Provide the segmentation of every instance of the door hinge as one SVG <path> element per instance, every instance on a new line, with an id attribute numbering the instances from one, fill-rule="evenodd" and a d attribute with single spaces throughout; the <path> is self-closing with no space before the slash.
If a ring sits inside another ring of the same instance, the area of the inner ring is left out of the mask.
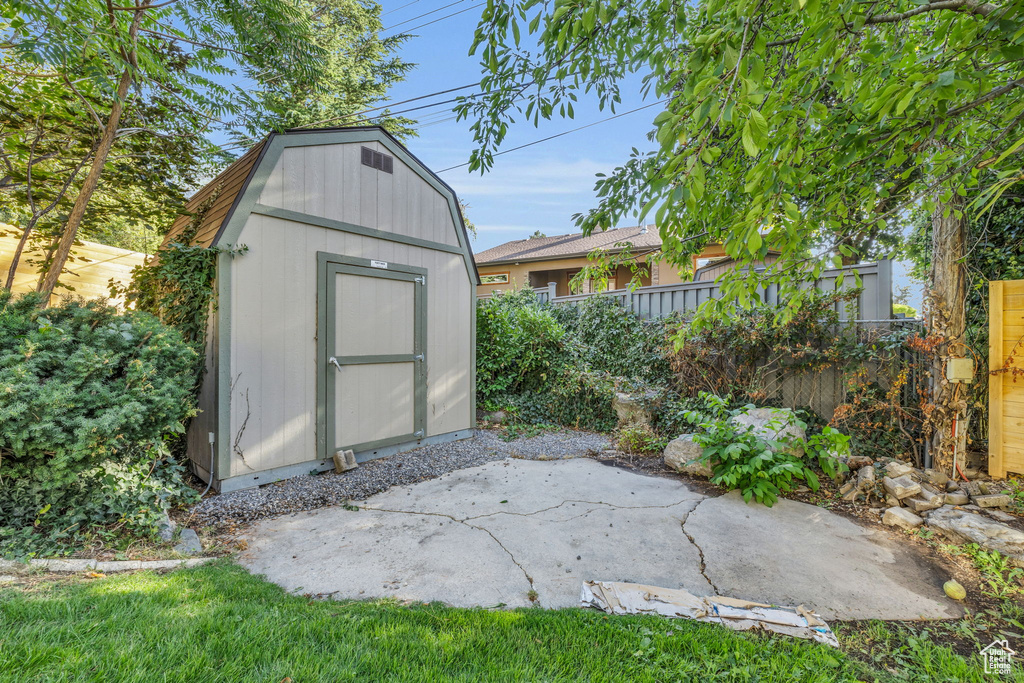
<path id="1" fill-rule="evenodd" d="M 414 431 L 414 436 L 418 438 L 422 437 L 424 435 L 424 431 L 422 429 L 415 432 Z"/>
<path id="2" fill-rule="evenodd" d="M 424 359 L 424 355 L 422 354 L 417 354 L 419 355 L 415 355 L 413 359 L 417 361 L 423 361 Z"/>
<path id="3" fill-rule="evenodd" d="M 418 284 L 425 285 L 426 283 L 426 277 L 424 276 L 419 276 L 415 278 L 415 282 L 420 283 Z"/>

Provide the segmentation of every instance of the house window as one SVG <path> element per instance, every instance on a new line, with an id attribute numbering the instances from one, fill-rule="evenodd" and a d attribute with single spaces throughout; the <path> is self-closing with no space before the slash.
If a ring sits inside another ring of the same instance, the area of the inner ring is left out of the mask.
<path id="1" fill-rule="evenodd" d="M 500 272 L 502 273 L 480 274 L 481 285 L 486 285 L 509 284 L 510 280 L 510 272 Z"/>

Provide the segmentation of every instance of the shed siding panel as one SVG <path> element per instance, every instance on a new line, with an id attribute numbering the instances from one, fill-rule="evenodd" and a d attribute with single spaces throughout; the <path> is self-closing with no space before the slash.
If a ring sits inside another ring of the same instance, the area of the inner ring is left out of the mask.
<path id="1" fill-rule="evenodd" d="M 317 358 L 316 354 L 317 284 L 317 251 L 323 251 L 428 268 L 427 303 L 427 436 L 471 428 L 472 377 L 470 340 L 473 321 L 470 284 L 461 256 L 262 216 L 250 216 L 238 242 L 249 245 L 249 252 L 233 259 L 232 310 L 232 361 L 231 440 L 238 440 L 239 449 L 232 448 L 232 477 L 253 472 L 248 468 L 266 469 L 315 460 Z"/>
<path id="2" fill-rule="evenodd" d="M 207 336 L 205 352 L 204 373 L 197 404 L 198 412 L 190 423 L 187 437 L 188 451 L 195 462 L 206 471 L 210 473 L 211 451 L 209 440 L 209 433 L 217 434 L 217 363 L 218 341 L 217 316 L 211 304 L 211 312 L 208 318 Z"/>
<path id="3" fill-rule="evenodd" d="M 258 202 L 262 204 L 333 219 L 408 236 L 414 236 L 453 246 L 459 246 L 457 227 L 452 219 L 447 200 L 398 158 L 394 158 L 394 173 L 390 174 L 362 165 L 360 148 L 364 146 L 386 153 L 388 149 L 376 142 L 359 144 L 345 144 L 286 148 Z"/>

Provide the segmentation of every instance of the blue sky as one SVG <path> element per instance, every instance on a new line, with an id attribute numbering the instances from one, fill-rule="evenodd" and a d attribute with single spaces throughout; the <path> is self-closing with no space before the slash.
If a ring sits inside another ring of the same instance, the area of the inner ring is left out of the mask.
<path id="1" fill-rule="evenodd" d="M 524 238 L 539 230 L 549 236 L 576 231 L 571 215 L 592 208 L 596 201 L 593 189 L 596 173 L 607 173 L 627 159 L 633 146 L 644 151 L 655 147 L 645 137 L 659 108 L 653 107 L 496 158 L 494 168 L 483 176 L 460 168 L 440 174 L 470 206 L 469 215 L 479 231 L 472 248 L 476 253 L 508 241 Z M 478 0 L 465 0 L 419 19 L 413 19 L 449 3 L 436 0 L 382 0 L 384 27 L 383 35 L 406 31 L 413 35 L 401 50 L 401 58 L 418 66 L 391 93 L 394 102 L 473 83 L 482 77 L 478 58 L 467 54 L 484 4 Z M 432 123 L 445 118 L 443 106 L 408 114 L 424 123 L 418 137 L 406 141 L 410 150 L 435 171 L 466 162 L 474 146 L 469 121 Z M 581 94 L 574 120 L 556 118 L 536 126 L 524 121 L 512 126 L 502 148 L 510 148 L 609 117 L 613 112 L 599 110 L 595 99 Z M 616 113 L 624 112 L 654 101 L 653 96 L 641 99 L 638 82 L 632 90 L 624 89 Z M 920 310 L 921 286 L 907 278 L 905 264 L 895 263 L 895 284 L 912 286 L 910 304 Z M 414 27 L 462 11 L 457 14 L 418 29 Z M 637 224 L 627 220 L 617 227 Z"/>
<path id="2" fill-rule="evenodd" d="M 479 230 L 473 246 L 475 253 L 514 239 L 522 239 L 539 230 L 548 235 L 576 232 L 571 216 L 594 206 L 595 173 L 607 173 L 627 159 L 633 146 L 643 150 L 652 147 L 645 136 L 658 109 L 653 107 L 496 158 L 493 170 L 482 176 L 462 168 L 440 174 L 471 207 L 468 214 Z M 484 4 L 476 0 L 463 0 L 449 8 L 383 32 L 387 36 L 467 8 L 462 13 L 414 31 L 400 54 L 404 60 L 418 64 L 404 82 L 390 91 L 394 102 L 479 81 L 481 75 L 478 59 L 467 54 Z M 426 124 L 417 137 L 407 141 L 408 148 L 435 171 L 466 162 L 474 146 L 469 121 L 452 121 L 431 125 L 431 121 L 442 117 L 443 107 L 409 113 Z M 580 106 L 575 107 L 575 119 L 553 119 L 535 127 L 527 121 L 513 126 L 502 147 L 509 148 L 612 116 L 581 94 Z M 438 0 L 421 0 L 402 8 L 410 0 L 384 0 L 382 21 L 387 28 L 449 4 Z M 615 106 L 618 114 L 654 101 L 653 96 L 643 101 L 637 89 L 623 93 L 623 104 Z M 636 224 L 627 220 L 619 227 Z M 455 95 L 436 98 L 443 101 Z"/>

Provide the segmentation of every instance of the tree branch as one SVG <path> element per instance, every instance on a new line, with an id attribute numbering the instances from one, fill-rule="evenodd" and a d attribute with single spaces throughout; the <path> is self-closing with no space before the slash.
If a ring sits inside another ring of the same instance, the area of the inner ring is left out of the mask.
<path id="1" fill-rule="evenodd" d="M 919 15 L 937 11 L 951 11 L 988 17 L 1000 9 L 997 5 L 977 0 L 944 0 L 936 2 L 932 2 L 901 13 L 868 16 L 864 25 L 877 25 L 902 22 Z M 766 48 L 785 46 L 796 43 L 801 39 L 803 32 L 800 34 L 776 41 L 766 43 Z M 845 30 L 855 32 L 852 23 L 845 22 Z"/>

